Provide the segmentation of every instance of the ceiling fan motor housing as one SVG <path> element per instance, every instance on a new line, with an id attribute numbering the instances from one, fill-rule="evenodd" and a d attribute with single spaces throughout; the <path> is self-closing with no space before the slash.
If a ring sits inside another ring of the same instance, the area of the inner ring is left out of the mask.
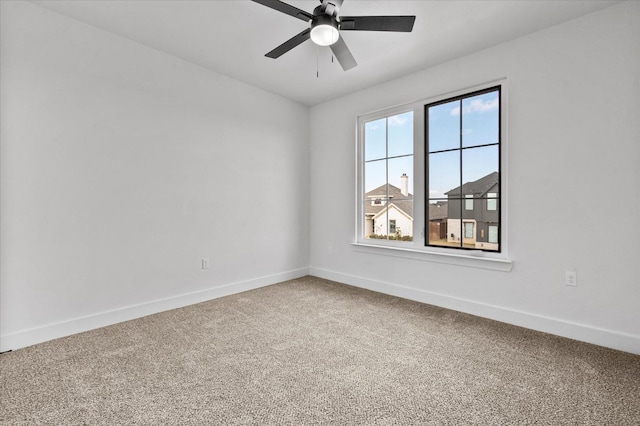
<path id="1" fill-rule="evenodd" d="M 337 42 L 339 38 L 338 23 L 337 19 L 333 16 L 325 14 L 314 15 L 314 16 L 311 22 L 311 33 L 310 35 L 313 42 L 321 46 L 328 46 Z"/>

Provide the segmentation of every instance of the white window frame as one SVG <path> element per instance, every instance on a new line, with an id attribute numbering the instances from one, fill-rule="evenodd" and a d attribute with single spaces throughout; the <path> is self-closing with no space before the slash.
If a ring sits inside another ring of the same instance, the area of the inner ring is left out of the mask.
<path id="1" fill-rule="evenodd" d="M 508 250 L 508 216 L 507 212 L 508 198 L 508 165 L 506 161 L 508 144 L 508 95 L 507 78 L 497 80 L 451 92 L 444 93 L 417 101 L 360 115 L 356 119 L 356 200 L 355 236 L 352 245 L 356 251 L 377 255 L 389 256 L 503 271 L 510 271 L 512 266 Z M 422 228 L 425 221 L 425 171 L 425 136 L 424 107 L 428 104 L 500 85 L 501 87 L 501 163 L 500 167 L 501 179 L 501 202 L 497 205 L 501 210 L 501 227 L 500 252 L 496 253 L 478 250 L 466 250 L 425 246 L 425 232 L 429 231 Z M 413 221 L 414 225 L 413 242 L 378 239 L 369 239 L 364 237 L 364 204 L 366 200 L 364 190 L 364 123 L 371 121 L 404 113 L 413 111 L 414 140 L 413 195 L 414 204 Z"/>
<path id="2" fill-rule="evenodd" d="M 364 145 L 365 123 L 413 111 L 413 118 L 414 148 L 413 157 L 414 169 L 416 162 L 415 158 L 416 119 L 415 107 L 407 105 L 398 107 L 387 109 L 369 114 L 363 115 L 358 118 L 358 143 L 356 148 L 358 160 L 358 164 L 357 168 L 359 175 L 357 181 L 358 191 L 362 190 L 362 193 L 358 192 L 356 198 L 358 201 L 357 212 L 362 215 L 363 220 L 356 219 L 356 225 L 357 231 L 356 242 L 361 242 L 365 245 L 369 244 L 377 246 L 393 246 L 397 245 L 406 246 L 411 242 L 383 239 L 369 239 L 364 236 L 364 215 L 363 202 L 366 195 L 364 191 Z M 416 220 L 415 213 L 416 199 L 414 194 L 413 230 L 414 228 L 413 241 L 422 239 L 420 234 L 416 235 Z M 387 203 L 391 204 L 393 200 L 390 196 Z M 387 234 L 389 229 L 388 216 L 387 218 Z M 383 205 L 387 204 L 383 199 Z M 417 190 L 414 186 L 414 192 Z M 414 177 L 414 185 L 416 181 Z"/>

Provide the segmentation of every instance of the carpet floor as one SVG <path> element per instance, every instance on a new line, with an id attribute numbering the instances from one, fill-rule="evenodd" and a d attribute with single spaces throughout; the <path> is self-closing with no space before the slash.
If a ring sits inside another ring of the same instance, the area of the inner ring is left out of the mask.
<path id="1" fill-rule="evenodd" d="M 134 425 L 138 424 L 293 425 L 640 425 L 640 356 L 629 354 L 315 278 L 307 277 L 63 338 L 0 355 L 0 423 L 12 425 L 33 424 Z"/>

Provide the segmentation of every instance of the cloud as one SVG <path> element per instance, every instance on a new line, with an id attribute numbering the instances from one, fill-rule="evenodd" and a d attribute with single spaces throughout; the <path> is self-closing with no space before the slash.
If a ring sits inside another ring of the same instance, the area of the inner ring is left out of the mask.
<path id="1" fill-rule="evenodd" d="M 499 106 L 498 98 L 497 97 L 484 101 L 480 99 L 474 99 L 468 107 L 471 111 L 469 112 L 487 112 L 497 110 Z"/>
<path id="2" fill-rule="evenodd" d="M 463 107 L 463 113 L 467 114 L 476 112 L 481 113 L 487 112 L 494 111 L 498 109 L 499 105 L 498 97 L 494 97 L 496 98 L 485 100 L 479 99 L 475 99 L 468 104 Z M 461 107 L 457 106 L 450 111 L 451 116 L 456 116 L 460 114 L 460 108 Z"/>
<path id="3" fill-rule="evenodd" d="M 444 196 L 444 191 L 443 191 L 439 189 L 430 189 L 429 192 L 429 197 L 432 198 L 443 198 Z"/>
<path id="4" fill-rule="evenodd" d="M 408 119 L 405 115 L 398 115 L 394 116 L 388 117 L 388 124 L 391 126 L 401 127 L 405 125 L 409 120 Z"/>

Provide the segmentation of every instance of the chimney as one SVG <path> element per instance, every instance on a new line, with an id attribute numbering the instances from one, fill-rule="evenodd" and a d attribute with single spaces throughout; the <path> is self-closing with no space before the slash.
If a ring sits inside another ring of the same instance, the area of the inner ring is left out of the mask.
<path id="1" fill-rule="evenodd" d="M 408 196 L 408 177 L 405 172 L 401 177 L 401 192 L 403 196 Z"/>

